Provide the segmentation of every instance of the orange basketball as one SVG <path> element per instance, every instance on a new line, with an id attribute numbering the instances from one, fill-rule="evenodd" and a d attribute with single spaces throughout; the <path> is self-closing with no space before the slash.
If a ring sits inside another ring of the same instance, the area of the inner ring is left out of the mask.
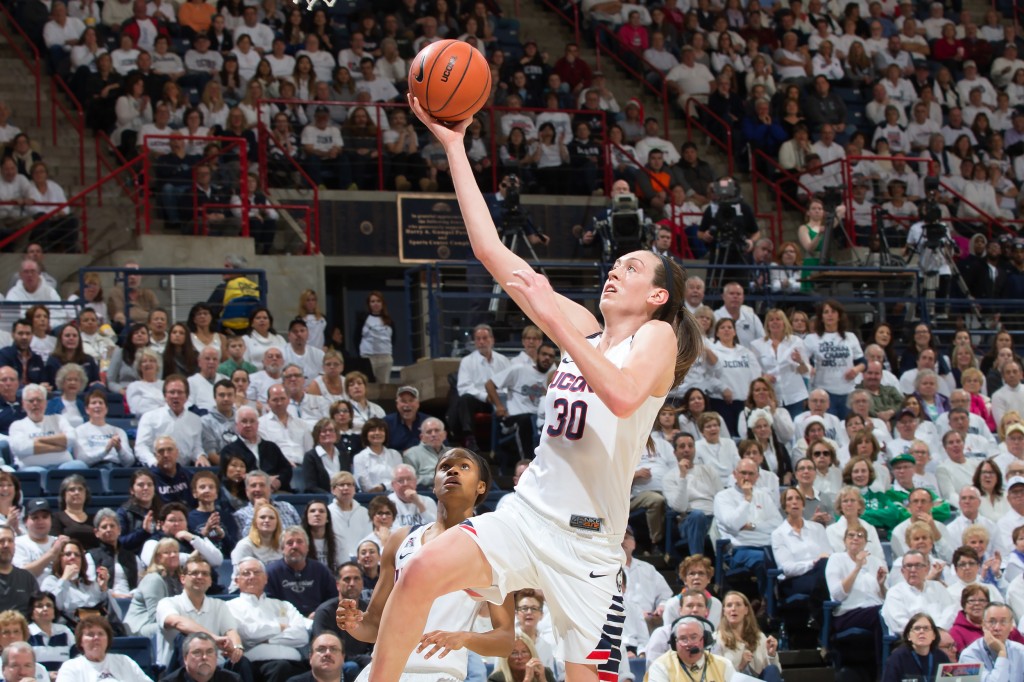
<path id="1" fill-rule="evenodd" d="M 412 61 L 408 77 L 409 92 L 418 99 L 422 107 L 435 118 L 447 122 L 456 122 L 472 117 L 487 101 L 491 88 L 491 75 L 489 65 L 481 52 L 469 44 L 456 40 L 447 39 L 430 44 L 421 50 Z"/>

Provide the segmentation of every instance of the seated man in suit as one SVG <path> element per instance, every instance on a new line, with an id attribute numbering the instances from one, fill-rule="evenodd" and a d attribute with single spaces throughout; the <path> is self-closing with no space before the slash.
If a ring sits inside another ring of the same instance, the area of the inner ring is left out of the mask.
<path id="1" fill-rule="evenodd" d="M 235 428 L 238 438 L 221 449 L 221 457 L 232 455 L 240 456 L 245 462 L 247 471 L 260 470 L 270 474 L 272 490 L 291 491 L 292 467 L 276 444 L 259 436 L 259 414 L 253 407 L 244 406 L 237 409 L 235 416 Z"/>

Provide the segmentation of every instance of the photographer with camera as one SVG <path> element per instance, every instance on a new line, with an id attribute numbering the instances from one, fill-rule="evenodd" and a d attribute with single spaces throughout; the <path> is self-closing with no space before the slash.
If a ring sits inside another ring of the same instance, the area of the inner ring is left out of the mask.
<path id="1" fill-rule="evenodd" d="M 595 216 L 588 227 L 583 229 L 579 237 L 579 243 L 585 254 L 596 251 L 605 262 L 612 263 L 619 254 L 633 250 L 647 250 L 653 238 L 653 223 L 638 206 L 636 196 L 630 192 L 630 185 L 624 180 L 616 180 L 611 187 L 609 208 Z"/>
<path id="2" fill-rule="evenodd" d="M 928 177 L 925 181 L 925 199 L 922 203 L 920 211 L 921 220 L 914 222 L 909 229 L 904 256 L 909 261 L 916 254 L 918 258 L 918 266 L 924 276 L 924 286 L 927 298 L 945 300 L 949 299 L 951 280 L 956 267 L 954 260 L 958 255 L 958 249 L 953 237 L 952 229 L 948 222 L 942 222 L 943 212 L 938 200 L 939 188 L 938 178 Z M 948 305 L 943 305 L 943 312 L 948 312 Z M 967 288 L 961 285 L 966 293 Z M 958 278 L 960 273 L 956 271 Z"/>
<path id="3" fill-rule="evenodd" d="M 521 230 L 530 245 L 548 244 L 550 240 L 549 236 L 539 231 L 528 214 L 523 209 L 520 202 L 522 182 L 516 174 L 510 174 L 502 178 L 497 192 L 484 195 L 492 218 L 503 236 Z"/>
<path id="4" fill-rule="evenodd" d="M 753 208 L 741 199 L 739 187 L 734 179 L 726 176 L 713 183 L 709 190 L 712 200 L 705 210 L 696 236 L 709 246 L 709 265 L 744 265 L 750 262 L 749 256 L 756 240 L 760 238 L 760 231 L 756 221 Z M 744 275 L 734 268 L 727 272 L 711 269 L 708 274 L 709 289 L 716 290 L 725 279 L 742 281 Z"/>

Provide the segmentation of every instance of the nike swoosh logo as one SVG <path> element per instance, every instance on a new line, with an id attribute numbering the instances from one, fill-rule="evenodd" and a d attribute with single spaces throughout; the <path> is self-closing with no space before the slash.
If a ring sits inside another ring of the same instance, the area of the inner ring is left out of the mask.
<path id="1" fill-rule="evenodd" d="M 400 561 L 404 560 L 406 558 L 412 554 L 412 552 L 407 552 L 409 553 L 401 554 L 399 555 L 397 560 Z"/>
<path id="2" fill-rule="evenodd" d="M 565 358 L 562 360 L 562 364 L 574 364 L 574 360 L 573 362 L 570 358 Z"/>
<path id="3" fill-rule="evenodd" d="M 426 57 L 425 55 L 419 62 L 419 69 L 418 73 L 415 77 L 416 82 L 422 83 L 424 78 L 424 64 Z"/>
<path id="4" fill-rule="evenodd" d="M 607 574 L 595 574 L 592 570 L 589 574 L 589 577 L 593 579 L 601 578 L 607 576 Z"/>

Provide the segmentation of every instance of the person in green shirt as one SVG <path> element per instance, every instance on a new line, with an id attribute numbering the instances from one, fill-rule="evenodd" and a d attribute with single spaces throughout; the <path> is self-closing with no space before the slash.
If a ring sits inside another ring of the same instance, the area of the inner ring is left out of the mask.
<path id="1" fill-rule="evenodd" d="M 229 337 L 227 341 L 227 350 L 228 358 L 221 363 L 218 368 L 218 372 L 226 376 L 230 377 L 236 369 L 245 369 L 250 375 L 255 373 L 260 370 L 253 364 L 244 360 L 244 355 L 246 348 L 243 337 L 237 336 L 235 337 Z"/>

